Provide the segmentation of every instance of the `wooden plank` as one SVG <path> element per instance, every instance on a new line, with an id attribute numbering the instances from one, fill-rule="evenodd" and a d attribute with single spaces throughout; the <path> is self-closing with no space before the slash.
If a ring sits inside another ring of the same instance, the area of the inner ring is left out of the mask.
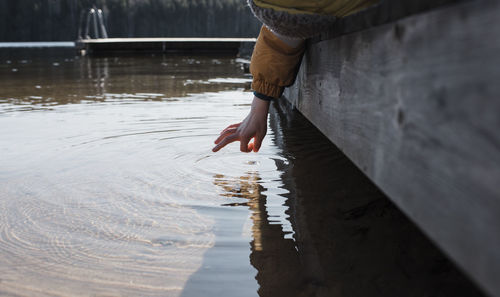
<path id="1" fill-rule="evenodd" d="M 256 40 L 253 38 L 109 38 L 107 39 L 95 39 L 81 40 L 77 42 L 77 48 L 82 49 L 91 54 L 97 54 L 143 52 L 149 53 L 153 52 L 164 53 L 201 54 L 214 54 L 237 55 L 241 47 L 252 47 Z"/>
<path id="2" fill-rule="evenodd" d="M 312 41 L 326 40 L 350 33 L 370 28 L 376 26 L 396 21 L 401 18 L 435 9 L 441 7 L 467 1 L 470 0 L 415 0 L 411 1 L 391 0 L 384 0 L 379 2 L 379 3 L 360 12 L 338 20 L 330 29 L 314 37 Z"/>
<path id="3" fill-rule="evenodd" d="M 221 42 L 254 42 L 257 40 L 254 38 L 107 38 L 105 39 L 89 39 L 81 40 L 82 43 L 86 43 L 90 44 L 95 43 L 127 43 L 142 42 L 146 43 L 151 42 L 216 42 L 214 43 Z"/>
<path id="4" fill-rule="evenodd" d="M 317 127 L 349 157 L 369 177 L 433 240 L 491 296 L 500 296 L 500 69 L 500 3 L 496 1 L 473 1 L 402 19 L 396 22 L 309 45 L 295 84 L 285 92 L 285 96 Z"/>

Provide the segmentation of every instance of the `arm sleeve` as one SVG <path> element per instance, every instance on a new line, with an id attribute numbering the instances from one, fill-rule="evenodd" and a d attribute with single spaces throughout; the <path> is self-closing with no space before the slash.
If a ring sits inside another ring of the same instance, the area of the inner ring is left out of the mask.
<path id="1" fill-rule="evenodd" d="M 251 58 L 250 71 L 253 76 L 252 89 L 256 92 L 269 97 L 278 98 L 283 94 L 284 87 L 291 85 L 294 81 L 305 49 L 305 42 L 302 41 L 295 47 L 290 46 L 270 31 L 267 27 L 263 26 L 261 30 Z"/>

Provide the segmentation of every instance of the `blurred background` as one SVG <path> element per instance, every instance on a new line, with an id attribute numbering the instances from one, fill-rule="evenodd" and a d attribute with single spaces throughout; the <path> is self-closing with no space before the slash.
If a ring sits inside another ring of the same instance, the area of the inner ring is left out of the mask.
<path id="1" fill-rule="evenodd" d="M 257 37 L 260 26 L 260 22 L 255 18 L 244 0 L 78 0 L 25 0 L 7 1 L 0 1 L 0 41 L 6 42 L 25 41 L 71 41 L 77 39 L 78 27 L 81 21 L 82 13 L 95 6 L 103 11 L 106 28 L 110 37 Z"/>

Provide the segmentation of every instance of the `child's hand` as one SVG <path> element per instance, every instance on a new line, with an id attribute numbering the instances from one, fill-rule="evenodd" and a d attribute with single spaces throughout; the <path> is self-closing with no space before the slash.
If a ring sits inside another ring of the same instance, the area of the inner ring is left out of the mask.
<path id="1" fill-rule="evenodd" d="M 267 132 L 267 118 L 270 102 L 254 97 L 252 104 L 250 113 L 247 116 L 241 123 L 230 125 L 221 132 L 219 137 L 215 141 L 216 146 L 211 151 L 216 152 L 228 144 L 235 141 L 240 141 L 240 148 L 241 152 L 251 152 L 252 150 L 257 153 Z M 252 138 L 254 138 L 254 143 L 249 143 Z"/>

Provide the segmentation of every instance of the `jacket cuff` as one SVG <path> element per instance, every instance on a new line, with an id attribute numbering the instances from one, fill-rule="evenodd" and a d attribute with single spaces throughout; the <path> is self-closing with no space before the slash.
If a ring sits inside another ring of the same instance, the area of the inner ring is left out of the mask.
<path id="1" fill-rule="evenodd" d="M 254 79 L 251 86 L 254 91 L 268 97 L 276 98 L 280 98 L 284 90 L 284 87 L 278 85 L 272 84 L 263 80 Z"/>
<path id="2" fill-rule="evenodd" d="M 253 93 L 255 97 L 256 97 L 262 100 L 267 101 L 274 101 L 272 100 L 277 99 L 269 96 L 267 96 L 261 93 L 259 93 L 255 91 Z"/>

